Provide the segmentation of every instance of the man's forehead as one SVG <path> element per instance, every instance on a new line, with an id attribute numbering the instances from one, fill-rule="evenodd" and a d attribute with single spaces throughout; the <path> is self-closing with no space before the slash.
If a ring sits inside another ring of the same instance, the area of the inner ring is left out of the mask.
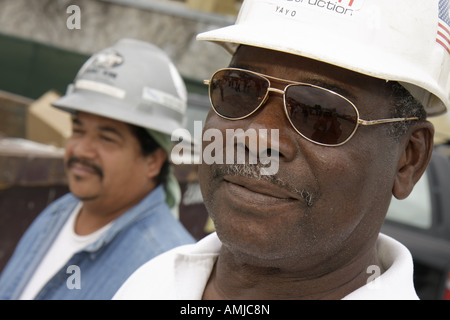
<path id="1" fill-rule="evenodd" d="M 376 81 L 380 80 L 357 72 L 334 65 L 328 63 L 294 54 L 263 48 L 241 45 L 233 56 L 230 65 L 233 66 L 251 66 L 253 70 L 261 73 L 265 73 L 270 69 L 276 68 L 282 71 L 289 72 L 293 70 L 298 70 L 308 74 L 312 78 L 319 74 L 339 75 L 348 79 L 354 78 L 367 79 L 372 79 Z"/>
<path id="2" fill-rule="evenodd" d="M 262 48 L 246 46 L 240 46 L 231 60 L 230 67 L 245 69 L 272 76 L 278 77 L 286 80 L 303 82 L 323 87 L 341 94 L 350 99 L 356 98 L 352 92 L 344 87 L 343 84 L 350 86 L 353 82 L 359 84 L 363 82 L 369 82 L 373 84 L 378 84 L 384 87 L 384 81 L 346 69 L 320 61 L 288 53 Z M 274 70 L 278 74 L 271 74 Z"/>
<path id="3" fill-rule="evenodd" d="M 90 113 L 82 112 L 78 111 L 72 115 L 72 120 L 75 124 L 82 125 L 93 124 L 97 127 L 102 128 L 113 128 L 117 130 L 129 129 L 129 125 L 126 123 L 106 117 L 101 116 Z"/>
<path id="4" fill-rule="evenodd" d="M 95 113 L 89 113 L 81 111 L 77 111 L 73 113 L 72 118 L 73 119 L 84 120 L 82 119 L 91 120 L 95 120 L 101 122 L 107 122 L 121 124 L 125 124 L 122 122 L 117 120 L 102 116 L 94 114 Z"/>

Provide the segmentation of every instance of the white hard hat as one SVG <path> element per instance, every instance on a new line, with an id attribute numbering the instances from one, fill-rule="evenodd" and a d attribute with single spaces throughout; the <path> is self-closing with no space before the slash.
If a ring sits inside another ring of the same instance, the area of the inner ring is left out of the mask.
<path id="1" fill-rule="evenodd" d="M 450 31 L 449 0 L 244 0 L 235 25 L 199 34 L 196 39 L 218 42 L 232 52 L 241 44 L 265 48 L 303 56 L 335 65 L 377 78 L 400 82 L 417 100 L 423 104 L 428 115 L 438 115 L 444 113 L 450 105 Z"/>
<path id="2" fill-rule="evenodd" d="M 140 40 L 130 39 L 121 39 L 114 45 L 95 54 L 81 67 L 73 83 L 69 86 L 65 96 L 53 103 L 54 106 L 69 112 L 82 111 L 114 119 L 156 131 L 170 136 L 174 130 L 184 126 L 187 103 L 187 91 L 182 78 L 174 65 L 165 53 L 159 48 L 149 43 Z"/>

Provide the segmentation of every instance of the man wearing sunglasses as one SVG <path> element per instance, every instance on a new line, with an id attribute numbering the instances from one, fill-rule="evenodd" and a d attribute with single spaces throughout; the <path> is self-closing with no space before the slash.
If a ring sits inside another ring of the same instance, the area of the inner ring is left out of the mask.
<path id="1" fill-rule="evenodd" d="M 244 0 L 236 25 L 200 34 L 199 39 L 220 43 L 233 54 L 229 67 L 217 71 L 208 82 L 212 108 L 206 120 L 205 130 L 214 128 L 224 132 L 230 129 L 278 130 L 279 142 L 269 144 L 265 153 L 278 153 L 279 171 L 271 176 L 260 175 L 262 165 L 216 164 L 199 166 L 199 178 L 205 203 L 217 231 L 195 245 L 178 248 L 146 264 L 131 276 L 115 297 L 119 299 L 134 298 L 163 299 L 418 299 L 413 284 L 413 263 L 408 249 L 395 240 L 379 233 L 392 196 L 402 199 L 408 196 L 426 168 L 432 152 L 434 129 L 427 116 L 443 114 L 450 103 L 449 58 L 450 51 L 442 35 L 449 28 L 448 1 L 396 0 L 354 0 L 324 1 Z"/>

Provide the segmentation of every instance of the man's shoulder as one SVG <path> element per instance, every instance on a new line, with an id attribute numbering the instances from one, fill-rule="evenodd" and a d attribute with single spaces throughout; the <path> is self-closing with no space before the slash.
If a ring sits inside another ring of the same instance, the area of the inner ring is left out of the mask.
<path id="1" fill-rule="evenodd" d="M 221 247 L 221 243 L 216 234 L 213 233 L 193 244 L 188 244 L 176 247 L 162 254 L 146 263 L 146 265 L 142 266 L 142 272 L 149 271 L 155 268 L 164 268 L 168 265 L 175 268 L 183 268 L 197 263 L 213 259 L 218 256 Z"/>
<path id="2" fill-rule="evenodd" d="M 183 288 L 192 288 L 200 284 L 199 292 L 202 290 L 201 283 L 205 282 L 208 277 L 220 250 L 221 244 L 215 233 L 207 236 L 196 243 L 179 246 L 164 253 L 149 261 L 143 265 L 132 274 L 116 294 L 114 299 L 173 299 L 178 297 L 184 293 Z"/>
<path id="3" fill-rule="evenodd" d="M 46 209 L 50 209 L 63 208 L 68 207 L 66 206 L 71 205 L 76 206 L 80 201 L 80 200 L 70 193 L 67 193 L 58 198 L 49 204 Z"/>
<path id="4" fill-rule="evenodd" d="M 127 213 L 128 217 L 122 217 L 118 219 L 118 223 L 126 227 L 126 233 L 128 237 L 132 233 L 137 240 L 140 239 L 145 242 L 149 242 L 149 238 L 155 245 L 161 246 L 164 251 L 183 244 L 192 243 L 196 241 L 181 222 L 175 218 L 170 210 L 165 203 L 164 203 L 154 207 L 142 207 L 138 210 L 132 210 Z"/>
<path id="5" fill-rule="evenodd" d="M 49 219 L 53 219 L 57 217 L 62 217 L 62 213 L 65 217 L 69 213 L 73 211 L 80 202 L 75 196 L 70 193 L 68 193 L 50 203 L 47 207 L 45 207 L 32 223 L 36 223 L 40 221 Z"/>

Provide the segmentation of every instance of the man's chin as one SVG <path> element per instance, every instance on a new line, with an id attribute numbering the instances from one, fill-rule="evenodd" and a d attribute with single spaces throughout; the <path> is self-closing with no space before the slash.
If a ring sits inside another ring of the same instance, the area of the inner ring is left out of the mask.
<path id="1" fill-rule="evenodd" d="M 74 194 L 79 200 L 83 202 L 96 200 L 99 197 L 95 196 L 78 196 L 75 194 Z"/>
<path id="2" fill-rule="evenodd" d="M 81 201 L 89 201 L 96 200 L 98 197 L 98 195 L 96 194 L 84 192 L 79 191 L 72 188 L 70 191 L 71 191 L 71 193 Z"/>

